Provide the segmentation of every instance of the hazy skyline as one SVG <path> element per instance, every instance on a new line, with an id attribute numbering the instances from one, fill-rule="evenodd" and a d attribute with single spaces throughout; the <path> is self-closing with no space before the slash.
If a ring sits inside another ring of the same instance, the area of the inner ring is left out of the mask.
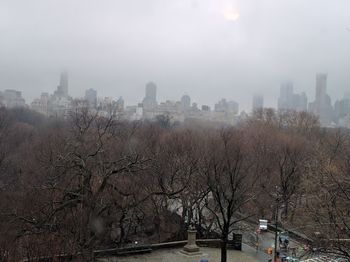
<path id="1" fill-rule="evenodd" d="M 58 84 L 60 71 L 65 68 L 70 74 L 70 95 L 83 97 L 85 89 L 95 88 L 100 96 L 124 97 L 127 105 L 141 102 L 144 95 L 145 85 L 150 79 L 157 84 L 158 101 L 179 99 L 184 94 L 190 95 L 193 101 L 211 106 L 221 98 L 238 101 L 242 110 L 251 110 L 253 93 L 264 93 L 266 106 L 276 106 L 281 82 L 292 79 L 295 92 L 306 91 L 309 101 L 314 100 L 316 72 L 328 73 L 328 90 L 333 102 L 350 89 L 350 28 L 350 2 L 346 0 L 283 0 L 154 0 L 31 0 L 1 0 L 0 5 L 0 90 L 15 89 L 22 91 L 28 103 L 42 92 L 53 92 Z"/>

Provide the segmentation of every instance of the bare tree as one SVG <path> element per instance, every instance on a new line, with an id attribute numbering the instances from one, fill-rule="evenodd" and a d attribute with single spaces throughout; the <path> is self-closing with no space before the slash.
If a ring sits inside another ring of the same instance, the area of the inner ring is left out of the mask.
<path id="1" fill-rule="evenodd" d="M 302 217 L 304 221 L 300 229 L 314 241 L 313 246 L 323 252 L 332 254 L 343 257 L 350 260 L 350 177 L 350 139 L 348 131 L 332 130 L 321 136 L 319 142 L 316 146 L 314 166 L 313 171 L 306 179 L 307 198 L 306 209 Z"/>
<path id="2" fill-rule="evenodd" d="M 288 217 L 288 213 L 289 207 L 291 203 L 292 198 L 299 190 L 302 177 L 303 173 L 306 169 L 305 164 L 307 160 L 307 156 L 305 148 L 306 141 L 296 136 L 290 135 L 280 134 L 276 139 L 275 143 L 274 152 L 272 156 L 276 164 L 274 171 L 277 177 L 277 184 L 279 187 L 281 196 L 281 200 L 283 205 L 283 214 L 286 219 Z"/>
<path id="3" fill-rule="evenodd" d="M 257 202 L 257 206 L 261 213 L 270 208 L 270 215 L 272 218 L 271 206 L 264 206 L 264 203 L 271 203 L 275 198 L 277 186 L 281 195 L 281 200 L 283 208 L 283 217 L 287 219 L 289 212 L 288 212 L 291 205 L 295 207 L 301 193 L 300 186 L 304 174 L 306 173 L 312 158 L 310 133 L 318 134 L 318 126 L 317 118 L 304 112 L 296 112 L 292 111 L 280 112 L 275 112 L 272 110 L 264 110 L 254 113 L 256 114 L 248 123 L 246 131 L 250 134 L 252 146 L 255 152 L 254 156 L 256 160 L 256 172 L 260 173 L 259 179 L 262 196 Z"/>
<path id="4" fill-rule="evenodd" d="M 255 174 L 251 173 L 253 164 L 251 160 L 248 145 L 246 138 L 241 130 L 231 129 L 226 129 L 209 134 L 205 146 L 203 156 L 202 169 L 203 177 L 209 190 L 209 200 L 206 206 L 212 213 L 215 217 L 221 237 L 222 242 L 221 251 L 221 262 L 227 262 L 227 249 L 228 237 L 234 225 L 245 218 L 237 217 L 237 212 L 244 212 L 243 207 L 255 198 L 255 191 L 256 179 Z"/>
<path id="5" fill-rule="evenodd" d="M 19 235 L 38 234 L 51 231 L 51 235 L 58 235 L 69 240 L 71 248 L 70 252 L 81 253 L 84 261 L 92 261 L 94 248 L 103 241 L 106 229 L 109 208 L 113 203 L 112 199 L 106 195 L 107 189 L 114 186 L 110 183 L 120 183 L 117 179 L 111 179 L 117 176 L 132 176 L 143 169 L 146 159 L 135 151 L 130 150 L 128 143 L 131 137 L 125 136 L 125 131 L 119 132 L 119 123 L 112 118 L 102 118 L 85 109 L 74 111 L 71 117 L 70 129 L 65 129 L 59 134 L 51 134 L 44 140 L 40 140 L 37 146 L 37 162 L 41 167 L 33 166 L 34 172 L 42 175 L 28 183 L 31 192 L 41 197 L 36 200 L 38 207 L 29 212 L 24 209 L 21 216 L 16 215 L 25 225 Z"/>

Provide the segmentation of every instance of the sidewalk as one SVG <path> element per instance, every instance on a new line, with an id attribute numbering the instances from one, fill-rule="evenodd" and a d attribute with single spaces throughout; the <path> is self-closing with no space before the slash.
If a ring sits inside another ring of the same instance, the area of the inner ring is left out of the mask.
<path id="1" fill-rule="evenodd" d="M 207 259 L 211 262 L 216 262 L 220 261 L 221 254 L 221 250 L 218 248 L 207 248 L 201 247 L 200 250 L 203 254 L 196 256 L 189 256 L 179 253 L 183 248 L 167 249 L 161 249 L 153 251 L 147 254 L 134 255 L 119 257 L 107 257 L 98 259 L 97 261 L 102 262 L 198 262 L 202 259 Z M 258 258 L 253 251 L 253 256 L 246 251 L 228 250 L 227 254 L 228 256 L 228 262 L 262 262 L 269 261 L 262 258 Z"/>
<path id="2" fill-rule="evenodd" d="M 267 261 L 273 257 L 260 250 L 256 250 L 256 249 L 248 245 L 243 243 L 242 246 L 242 252 L 243 252 L 250 255 L 250 256 L 254 257 L 259 261 L 263 262 Z"/>

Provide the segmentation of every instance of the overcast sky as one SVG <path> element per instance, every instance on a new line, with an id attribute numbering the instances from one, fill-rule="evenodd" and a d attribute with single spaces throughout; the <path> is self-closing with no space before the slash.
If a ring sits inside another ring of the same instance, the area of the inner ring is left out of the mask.
<path id="1" fill-rule="evenodd" d="M 344 0 L 65 0 L 0 0 L 0 90 L 11 88 L 21 90 L 28 102 L 45 91 L 52 93 L 57 86 L 60 71 L 65 68 L 70 74 L 70 95 L 83 96 L 85 88 L 97 89 L 99 96 L 123 96 L 127 104 L 133 104 L 143 100 L 145 83 L 151 79 L 158 85 L 158 102 L 166 99 L 177 100 L 184 94 L 189 94 L 194 102 L 212 105 L 222 97 L 239 102 L 242 109 L 250 110 L 253 93 L 264 93 L 266 106 L 276 106 L 280 83 L 291 79 L 297 92 L 305 91 L 310 101 L 314 99 L 315 75 L 318 71 L 328 73 L 328 91 L 332 97 L 332 103 L 350 88 L 350 0 Z"/>

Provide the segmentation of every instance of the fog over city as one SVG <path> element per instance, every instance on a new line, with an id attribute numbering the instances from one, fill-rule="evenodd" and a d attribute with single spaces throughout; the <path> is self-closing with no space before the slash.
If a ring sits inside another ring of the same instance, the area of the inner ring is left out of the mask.
<path id="1" fill-rule="evenodd" d="M 0 262 L 115 262 L 241 262 L 350 262 L 350 0 L 0 0 Z"/>
<path id="2" fill-rule="evenodd" d="M 350 89 L 350 2 L 346 0 L 263 0 L 105 0 L 101 1 L 93 0 L 1 0 L 0 7 L 0 90 L 13 89 L 21 91 L 25 99 L 30 101 L 44 92 L 53 92 L 57 86 L 62 69 L 69 71 L 69 93 L 75 97 L 83 97 L 86 89 L 91 88 L 97 90 L 99 96 L 123 97 L 126 104 L 135 104 L 143 100 L 145 84 L 153 80 L 157 85 L 157 101 L 178 100 L 184 94 L 189 94 L 194 102 L 211 105 L 222 98 L 238 101 L 241 110 L 251 110 L 252 96 L 256 93 L 264 94 L 266 106 L 276 107 L 281 83 L 288 80 L 293 81 L 296 93 L 305 92 L 311 102 L 315 97 L 315 73 L 328 73 L 327 91 L 332 99 L 332 103 Z"/>

